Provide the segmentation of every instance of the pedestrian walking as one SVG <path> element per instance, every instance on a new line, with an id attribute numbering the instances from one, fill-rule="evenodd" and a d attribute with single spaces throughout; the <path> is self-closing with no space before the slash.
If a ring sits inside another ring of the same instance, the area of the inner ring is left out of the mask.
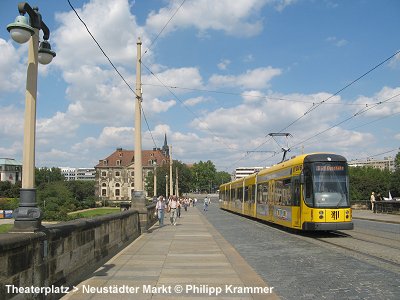
<path id="1" fill-rule="evenodd" d="M 159 223 L 159 227 L 162 227 L 164 224 L 164 216 L 166 205 L 163 196 L 159 196 L 156 205 L 156 209 Z"/>
<path id="2" fill-rule="evenodd" d="M 375 194 L 376 193 L 372 192 L 370 198 L 371 205 L 371 209 L 374 213 L 375 211 Z"/>
<path id="3" fill-rule="evenodd" d="M 204 211 L 208 211 L 208 207 L 210 203 L 210 201 L 208 197 L 204 198 Z"/>
<path id="4" fill-rule="evenodd" d="M 177 209 L 179 204 L 178 201 L 177 196 L 172 196 L 170 200 L 168 205 L 170 212 L 170 221 L 171 225 L 176 225 L 177 213 Z"/>

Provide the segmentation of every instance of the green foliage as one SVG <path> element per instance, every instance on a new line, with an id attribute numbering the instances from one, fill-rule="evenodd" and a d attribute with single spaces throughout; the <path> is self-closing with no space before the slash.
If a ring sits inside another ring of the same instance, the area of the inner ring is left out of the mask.
<path id="1" fill-rule="evenodd" d="M 1 181 L 0 184 L 0 198 L 17 198 L 19 197 L 19 193 L 21 186 L 21 182 L 17 182 L 16 184 L 12 184 L 11 182 L 7 181 Z"/>
<path id="2" fill-rule="evenodd" d="M 216 191 L 221 183 L 230 181 L 230 175 L 226 172 L 217 172 L 213 163 L 210 160 L 206 162 L 199 161 L 201 162 L 195 164 L 190 168 L 185 164 L 184 164 L 179 161 L 173 161 L 172 172 L 174 190 L 175 186 L 176 170 L 178 169 L 179 190 L 181 194 L 195 191 L 212 192 Z M 169 182 L 170 172 L 169 174 L 170 167 L 169 165 L 165 165 L 156 169 L 157 181 L 157 195 L 165 195 L 166 189 L 166 174 L 168 177 L 168 190 L 170 186 Z M 151 171 L 145 179 L 145 184 L 148 195 L 153 196 L 154 188 L 154 173 Z"/>
<path id="3" fill-rule="evenodd" d="M 19 205 L 19 199 L 17 198 L 0 198 L 0 209 L 7 210 L 12 210 L 16 209 Z"/>
<path id="4" fill-rule="evenodd" d="M 350 167 L 349 170 L 350 201 L 361 200 L 368 200 L 370 196 L 371 192 L 379 193 L 383 196 L 387 197 L 389 189 L 394 197 L 393 192 L 397 193 L 392 188 L 394 184 L 392 176 L 394 175 L 387 170 L 382 170 L 369 167 Z M 399 181 L 397 181 L 398 186 Z"/>
<path id="5" fill-rule="evenodd" d="M 206 162 L 200 161 L 199 163 L 195 163 L 193 166 L 191 170 L 193 175 L 194 175 L 195 185 L 195 189 L 196 191 L 205 192 L 212 192 L 212 191 L 217 184 L 216 179 L 216 169 L 213 163 L 209 160 Z"/>
<path id="6" fill-rule="evenodd" d="M 103 215 L 115 213 L 117 213 L 121 210 L 118 208 L 98 208 L 96 209 L 80 212 L 70 214 L 70 216 L 74 217 L 84 218 L 88 218 Z"/>
<path id="7" fill-rule="evenodd" d="M 36 168 L 35 171 L 35 183 L 37 187 L 39 187 L 46 183 L 48 183 L 60 181 L 64 181 L 64 177 L 61 172 L 61 169 L 53 167 L 51 168 L 43 167 L 45 168 Z"/>
<path id="8" fill-rule="evenodd" d="M 1 224 L 0 227 L 0 233 L 6 233 L 10 231 L 13 227 L 13 224 Z"/>

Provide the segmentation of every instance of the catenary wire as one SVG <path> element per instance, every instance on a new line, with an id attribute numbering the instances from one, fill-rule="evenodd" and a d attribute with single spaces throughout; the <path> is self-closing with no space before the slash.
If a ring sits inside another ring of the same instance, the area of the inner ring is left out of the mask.
<path id="1" fill-rule="evenodd" d="M 142 65 L 147 69 L 149 73 L 157 79 L 162 85 L 164 87 L 172 94 L 174 98 L 180 102 L 185 108 L 188 111 L 198 119 L 200 119 L 200 117 L 187 106 L 172 90 L 165 85 L 163 83 L 159 77 L 151 71 L 149 67 L 147 67 L 142 61 Z M 219 140 L 221 139 L 209 129 L 207 124 L 205 122 L 206 130 L 215 138 L 217 138 L 214 140 L 220 143 L 230 150 L 236 150 L 226 144 Z"/>
<path id="2" fill-rule="evenodd" d="M 183 90 L 203 92 L 237 96 L 246 97 L 258 98 L 268 100 L 285 101 L 289 102 L 302 103 L 306 103 L 315 105 L 315 104 L 319 102 L 312 101 L 308 101 L 295 99 L 290 99 L 281 97 L 261 96 L 243 93 L 237 93 L 222 91 L 203 89 L 182 87 L 165 85 L 166 86 L 155 84 L 143 83 L 142 85 L 152 86 L 159 87 L 167 87 L 171 89 L 178 89 Z M 335 102 L 324 103 L 327 105 L 333 105 L 354 106 L 365 106 L 375 104 L 373 103 L 356 103 L 336 102 Z M 391 102 L 392 103 L 395 101 Z"/>
<path id="3" fill-rule="evenodd" d="M 87 31 L 103 54 L 107 59 L 111 65 L 127 86 L 132 93 L 137 97 L 139 97 L 134 90 L 125 79 L 102 48 L 98 42 L 90 31 L 88 27 L 81 17 L 79 15 L 71 3 L 70 0 L 67 0 L 71 8 L 75 13 L 78 18 L 85 27 Z M 144 110 L 142 105 L 141 104 L 141 109 L 148 129 L 149 131 L 154 144 L 155 148 L 157 148 L 155 141 L 146 118 Z"/>
<path id="4" fill-rule="evenodd" d="M 186 1 L 187 0 L 183 0 L 179 7 L 178 7 L 167 22 L 161 30 L 153 40 L 150 44 L 148 48 L 145 50 L 143 56 L 142 54 L 142 58 L 150 49 L 165 29 L 181 8 Z"/>

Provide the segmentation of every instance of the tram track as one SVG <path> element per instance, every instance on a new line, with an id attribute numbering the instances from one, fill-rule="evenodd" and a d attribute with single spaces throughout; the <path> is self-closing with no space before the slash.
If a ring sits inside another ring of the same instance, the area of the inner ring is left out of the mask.
<path id="1" fill-rule="evenodd" d="M 344 233 L 340 231 L 336 231 L 338 232 L 331 232 L 334 234 L 339 235 L 343 237 L 347 237 L 355 240 L 372 243 L 378 245 L 391 248 L 396 250 L 400 250 L 400 241 L 395 239 L 389 238 L 383 238 L 378 236 L 366 234 L 358 232 Z M 386 240 L 389 242 L 383 243 L 385 242 L 380 242 L 375 239 L 376 240 L 371 240 L 364 238 L 354 236 L 354 234 L 360 234 L 366 236 L 373 236 L 374 238 L 378 238 L 381 240 Z M 391 242 L 395 242 L 399 244 L 399 246 L 395 245 L 390 245 Z"/>
<path id="2" fill-rule="evenodd" d="M 327 232 L 327 235 L 321 237 L 315 236 L 308 236 L 310 242 L 318 243 L 327 247 L 334 247 L 339 251 L 344 251 L 346 255 L 351 256 L 357 259 L 398 274 L 400 274 L 400 259 L 396 253 L 398 253 L 399 247 L 382 243 L 378 243 L 375 241 L 352 236 L 352 233 L 346 233 L 338 231 Z M 389 240 L 397 242 L 394 238 Z"/>
<path id="3" fill-rule="evenodd" d="M 377 261 L 383 262 L 383 263 L 387 264 L 386 268 L 387 270 L 389 265 L 389 270 L 400 274 L 400 263 L 393 261 L 393 260 L 380 257 L 373 254 L 367 253 L 367 252 L 355 249 L 354 248 L 342 245 L 322 239 L 323 238 L 314 238 L 320 242 L 334 246 L 342 249 L 345 250 L 353 252 Z M 371 262 L 370 260 L 367 261 Z"/>

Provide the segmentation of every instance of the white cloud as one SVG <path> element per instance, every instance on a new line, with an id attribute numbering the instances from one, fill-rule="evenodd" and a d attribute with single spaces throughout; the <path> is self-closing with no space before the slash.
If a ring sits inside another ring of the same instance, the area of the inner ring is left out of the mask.
<path id="1" fill-rule="evenodd" d="M 344 39 L 339 39 L 335 37 L 329 37 L 325 40 L 328 42 L 332 44 L 337 47 L 342 47 L 348 44 L 348 41 Z"/>
<path id="2" fill-rule="evenodd" d="M 73 151 L 80 152 L 85 154 L 89 153 L 93 149 L 99 149 L 111 147 L 120 147 L 132 149 L 133 147 L 134 131 L 132 127 L 104 127 L 102 131 L 98 137 L 91 137 L 85 138 L 83 142 L 77 143 L 71 147 Z"/>
<path id="3" fill-rule="evenodd" d="M 143 106 L 145 109 L 145 111 L 150 113 L 151 114 L 155 114 L 165 112 L 169 110 L 172 107 L 176 105 L 176 100 L 162 101 L 157 98 L 153 98 L 153 99 L 146 100 L 143 104 Z"/>
<path id="4" fill-rule="evenodd" d="M 229 65 L 231 62 L 231 61 L 227 59 L 223 59 L 220 63 L 217 64 L 219 65 L 217 65 L 220 70 L 226 70 Z"/>
<path id="5" fill-rule="evenodd" d="M 109 57 L 115 63 L 133 63 L 137 52 L 132 50 L 136 48 L 137 37 L 141 36 L 147 41 L 143 36 L 143 31 L 137 26 L 135 18 L 130 12 L 129 4 L 127 0 L 92 0 L 76 10 L 100 45 Z M 67 68 L 75 68 L 83 64 L 88 65 L 100 64 L 109 65 L 107 58 L 101 52 L 73 11 L 56 14 L 56 20 L 61 24 L 56 30 L 52 32 L 52 39 L 55 43 L 55 47 L 57 52 L 57 59 L 54 60 L 54 64 Z"/>
<path id="6" fill-rule="evenodd" d="M 263 28 L 262 17 L 259 15 L 261 8 L 268 4 L 276 5 L 277 9 L 282 9 L 286 6 L 291 4 L 295 1 L 287 0 L 280 1 L 260 0 L 244 0 L 240 1 L 222 0 L 218 1 L 210 0 L 200 0 L 196 1 L 186 1 L 164 31 L 164 34 L 182 28 L 189 27 L 193 27 L 202 32 L 212 30 L 224 31 L 227 35 L 242 36 L 253 36 L 259 34 Z M 158 12 L 153 11 L 149 16 L 146 23 L 146 27 L 155 33 L 158 33 L 168 21 L 181 3 L 180 1 L 170 1 L 168 6 L 159 10 Z"/>
<path id="7" fill-rule="evenodd" d="M 203 103 L 207 101 L 208 100 L 203 97 L 204 96 L 198 96 L 200 97 L 191 98 L 184 101 L 184 104 L 188 106 L 194 106 L 200 103 Z"/>
<path id="8" fill-rule="evenodd" d="M 230 87 L 239 86 L 242 88 L 259 89 L 269 87 L 269 82 L 276 76 L 280 75 L 283 72 L 279 69 L 268 67 L 263 68 L 258 68 L 251 70 L 246 71 L 246 73 L 236 76 L 230 75 L 226 76 L 222 75 L 212 75 L 209 80 L 209 81 L 212 86 L 225 87 Z"/>
<path id="9" fill-rule="evenodd" d="M 400 112 L 400 87 L 394 88 L 384 87 L 372 97 L 361 96 L 353 103 L 360 104 L 366 104 L 367 106 L 362 108 L 358 107 L 355 112 L 363 111 L 367 111 L 363 115 L 370 117 L 381 117 L 390 115 L 396 113 Z M 381 102 L 384 103 L 377 104 Z"/>
<path id="10" fill-rule="evenodd" d="M 254 58 L 252 54 L 249 54 L 245 56 L 243 60 L 243 61 L 247 63 L 250 62 L 254 61 Z"/>
<path id="11" fill-rule="evenodd" d="M 389 62 L 389 66 L 394 69 L 399 67 L 400 65 L 400 53 L 397 53 Z"/>
<path id="12" fill-rule="evenodd" d="M 5 137 L 22 137 L 23 133 L 24 112 L 18 109 L 13 106 L 7 106 L 5 107 L 0 107 L 1 116 L 0 129 L 0 136 Z"/>
<path id="13" fill-rule="evenodd" d="M 19 47 L 19 49 L 14 48 L 11 41 L 6 42 L 6 41 L 0 38 L 0 71 L 0 93 L 13 91 L 20 90 L 21 92 L 25 90 L 24 88 L 26 81 L 26 63 L 22 60 L 27 57 L 23 55 L 26 51 L 26 46 Z"/>

